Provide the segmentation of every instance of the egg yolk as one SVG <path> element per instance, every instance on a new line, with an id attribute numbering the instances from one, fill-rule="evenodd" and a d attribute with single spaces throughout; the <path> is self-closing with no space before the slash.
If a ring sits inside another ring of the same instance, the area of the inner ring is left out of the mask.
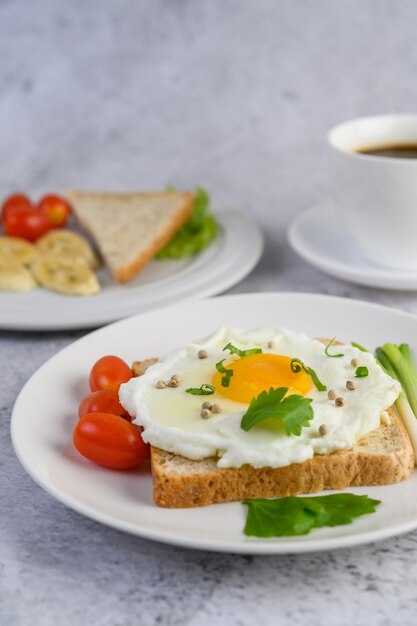
<path id="1" fill-rule="evenodd" d="M 236 359 L 232 361 L 223 363 L 226 369 L 233 369 L 233 374 L 228 387 L 222 387 L 221 382 L 223 375 L 219 371 L 214 375 L 212 383 L 215 387 L 217 392 L 233 401 L 248 404 L 263 391 L 267 391 L 271 388 L 288 387 L 289 393 L 305 395 L 311 387 L 311 378 L 303 369 L 298 373 L 292 372 L 290 366 L 292 358 L 287 356 L 271 354 L 263 354 L 259 353 Z"/>

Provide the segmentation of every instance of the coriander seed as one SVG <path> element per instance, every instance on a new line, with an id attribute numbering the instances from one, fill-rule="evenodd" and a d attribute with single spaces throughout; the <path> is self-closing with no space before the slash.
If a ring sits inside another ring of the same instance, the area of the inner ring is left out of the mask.
<path id="1" fill-rule="evenodd" d="M 267 347 L 270 349 L 274 348 L 275 346 L 275 345 L 274 341 L 268 341 L 267 343 Z"/>
<path id="2" fill-rule="evenodd" d="M 345 402 L 344 398 L 342 397 L 337 397 L 335 400 L 335 404 L 337 407 L 341 407 L 344 406 Z"/>
<path id="3" fill-rule="evenodd" d="M 217 414 L 221 413 L 221 408 L 219 404 L 216 403 L 212 405 L 211 410 L 213 414 Z"/>
<path id="4" fill-rule="evenodd" d="M 355 358 L 354 357 L 351 361 L 351 366 L 355 368 L 357 368 L 359 365 L 359 359 Z"/>
<path id="5" fill-rule="evenodd" d="M 356 386 L 354 382 L 349 380 L 346 383 L 346 388 L 350 391 L 351 391 L 355 390 Z"/>
<path id="6" fill-rule="evenodd" d="M 156 384 L 155 387 L 158 389 L 163 389 L 167 386 L 165 382 L 163 380 L 159 380 Z"/>
<path id="7" fill-rule="evenodd" d="M 329 428 L 326 424 L 321 424 L 319 428 L 319 434 L 322 436 L 324 436 L 328 434 L 330 429 Z"/>
<path id="8" fill-rule="evenodd" d="M 210 417 L 211 416 L 211 412 L 207 409 L 201 409 L 200 414 L 201 418 L 206 419 Z"/>
<path id="9" fill-rule="evenodd" d="M 212 404 L 210 402 L 206 401 L 202 403 L 201 407 L 202 409 L 206 409 L 210 411 L 212 410 Z"/>
<path id="10" fill-rule="evenodd" d="M 329 400 L 334 400 L 336 397 L 336 392 L 333 390 L 329 390 L 328 394 L 327 395 Z"/>
<path id="11" fill-rule="evenodd" d="M 198 351 L 198 358 L 200 359 L 204 359 L 208 357 L 208 354 L 206 350 L 202 349 Z"/>

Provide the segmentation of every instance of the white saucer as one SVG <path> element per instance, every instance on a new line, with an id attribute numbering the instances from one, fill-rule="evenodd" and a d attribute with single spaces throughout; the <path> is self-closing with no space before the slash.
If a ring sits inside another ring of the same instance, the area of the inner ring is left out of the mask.
<path id="1" fill-rule="evenodd" d="M 336 277 L 359 284 L 374 287 L 403 290 L 417 290 L 417 270 L 404 271 L 385 268 L 373 264 L 365 258 L 346 232 L 343 227 L 343 221 L 339 221 L 331 203 L 327 202 L 309 209 L 297 217 L 292 223 L 288 231 L 288 239 L 293 249 L 304 259 L 324 272 Z"/>

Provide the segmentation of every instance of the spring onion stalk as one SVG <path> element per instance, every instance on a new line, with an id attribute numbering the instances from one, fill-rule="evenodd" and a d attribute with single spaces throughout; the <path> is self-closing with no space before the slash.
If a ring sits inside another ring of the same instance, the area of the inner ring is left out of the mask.
<path id="1" fill-rule="evenodd" d="M 382 346 L 382 352 L 391 364 L 392 368 L 396 374 L 396 377 L 400 382 L 411 406 L 414 413 L 417 417 L 417 372 L 411 357 L 409 346 L 406 344 L 396 345 L 391 343 L 387 343 Z"/>
<path id="2" fill-rule="evenodd" d="M 417 426 L 416 411 L 412 403 L 417 399 L 417 372 L 412 361 L 408 345 L 404 344 L 397 346 L 394 344 L 384 344 L 384 346 L 376 349 L 375 355 L 380 364 L 387 373 L 393 378 L 397 379 L 401 383 L 402 389 L 395 403 L 395 407 L 408 433 L 414 452 L 417 465 Z"/>

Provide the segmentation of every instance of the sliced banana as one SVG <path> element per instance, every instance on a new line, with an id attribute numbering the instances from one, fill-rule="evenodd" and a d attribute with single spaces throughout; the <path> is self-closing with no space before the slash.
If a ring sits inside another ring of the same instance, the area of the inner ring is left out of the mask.
<path id="1" fill-rule="evenodd" d="M 34 278 L 25 266 L 21 263 L 13 256 L 2 251 L 0 254 L 0 290 L 13 291 L 28 291 L 37 286 L 37 284 Z"/>
<path id="2" fill-rule="evenodd" d="M 85 260 L 88 265 L 91 269 L 96 270 L 100 265 L 100 260 L 87 240 L 83 237 L 75 232 L 64 229 L 56 229 L 46 234 L 37 241 L 38 249 L 44 254 L 53 254 L 61 256 L 67 256 L 73 259 L 79 257 Z"/>
<path id="3" fill-rule="evenodd" d="M 7 256 L 11 255 L 24 264 L 30 264 L 33 260 L 39 256 L 39 251 L 35 245 L 22 238 L 7 236 L 0 236 L 0 256 L 6 254 Z"/>
<path id="4" fill-rule="evenodd" d="M 91 295 L 100 292 L 100 286 L 96 276 L 84 260 L 63 255 L 51 254 L 47 254 L 35 260 L 31 265 L 31 271 L 38 282 L 43 286 L 54 291 L 70 295 Z"/>

